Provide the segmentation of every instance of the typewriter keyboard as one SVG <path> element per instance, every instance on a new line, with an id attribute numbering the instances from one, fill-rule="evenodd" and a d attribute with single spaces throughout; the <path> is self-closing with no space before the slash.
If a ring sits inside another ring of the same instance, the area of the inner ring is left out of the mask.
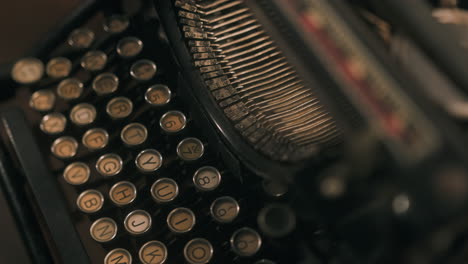
<path id="1" fill-rule="evenodd" d="M 296 263 L 296 218 L 292 209 L 287 206 L 288 199 L 293 199 L 293 190 L 282 184 L 265 181 L 245 170 L 239 178 L 231 172 L 207 142 L 203 127 L 191 115 L 181 97 L 175 64 L 167 54 L 171 52 L 156 40 L 157 21 L 142 21 L 147 15 L 141 11 L 133 15 L 123 15 L 100 12 L 69 33 L 67 38 L 46 59 L 26 58 L 18 61 L 12 71 L 12 78 L 30 90 L 29 104 L 30 110 L 35 112 L 31 121 L 44 156 L 59 185 L 62 189 L 77 230 L 92 263 L 119 264 L 142 263 L 146 264 L 177 263 L 201 264 L 206 263 Z"/>

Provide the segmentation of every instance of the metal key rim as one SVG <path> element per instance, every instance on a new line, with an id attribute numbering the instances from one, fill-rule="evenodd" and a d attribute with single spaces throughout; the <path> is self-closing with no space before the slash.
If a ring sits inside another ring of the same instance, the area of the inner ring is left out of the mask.
<path id="1" fill-rule="evenodd" d="M 109 242 L 113 240 L 116 236 L 118 231 L 118 227 L 116 223 L 112 218 L 106 217 L 102 217 L 93 222 L 90 228 L 90 234 L 93 239 L 98 242 L 103 243 Z M 101 222 L 103 222 L 106 221 L 111 222 L 111 223 L 115 228 L 115 230 L 112 235 L 108 240 L 103 240 L 96 237 L 92 231 L 96 225 L 97 225 Z"/>
<path id="2" fill-rule="evenodd" d="M 190 232 L 192 230 L 196 223 L 196 217 L 192 210 L 188 209 L 190 208 L 183 207 L 179 207 L 174 209 L 168 214 L 166 221 L 168 226 L 171 231 L 178 234 L 182 234 Z M 193 220 L 190 226 L 187 230 L 181 231 L 174 228 L 172 226 L 170 222 L 172 216 L 181 211 L 183 211 L 187 213 L 191 216 Z"/>
<path id="3" fill-rule="evenodd" d="M 104 197 L 101 192 L 95 189 L 90 189 L 86 190 L 81 193 L 80 194 L 76 200 L 76 204 L 79 209 L 84 212 L 89 214 L 98 212 L 101 208 L 102 209 L 104 202 Z M 99 207 L 96 209 L 92 211 L 82 209 L 79 204 L 82 198 L 89 193 L 93 193 L 97 195 L 99 197 L 100 203 Z"/>
<path id="4" fill-rule="evenodd" d="M 245 257 L 249 257 L 255 255 L 260 249 L 262 244 L 262 240 L 259 234 L 254 229 L 246 227 L 243 227 L 234 232 L 230 239 L 230 242 L 231 248 L 234 252 L 240 256 Z M 248 232 L 253 234 L 259 238 L 257 241 L 256 249 L 254 253 L 248 254 L 243 253 L 237 249 L 237 247 L 235 244 L 235 240 L 238 235 L 243 232 Z"/>
<path id="5" fill-rule="evenodd" d="M 195 238 L 191 240 L 184 246 L 184 256 L 187 261 L 191 264 L 204 264 L 208 263 L 211 259 L 214 251 L 212 246 L 210 242 L 206 239 L 202 238 Z M 208 245 L 210 253 L 209 251 L 210 258 L 206 261 L 202 262 L 194 262 L 188 255 L 188 250 L 190 245 L 196 243 L 196 242 L 206 244 L 204 245 Z"/>
<path id="6" fill-rule="evenodd" d="M 128 232 L 133 235 L 141 235 L 147 232 L 151 229 L 152 225 L 152 220 L 151 216 L 147 211 L 139 209 L 133 211 L 128 214 L 127 215 L 124 220 L 124 226 L 127 231 Z M 142 214 L 146 216 L 148 220 L 148 225 L 143 231 L 137 232 L 130 230 L 129 229 L 127 226 L 129 220 L 131 216 L 135 215 L 136 214 Z"/>
<path id="7" fill-rule="evenodd" d="M 163 242 L 156 240 L 151 240 L 142 245 L 138 253 L 140 260 L 143 263 L 147 263 L 144 261 L 143 254 L 143 249 L 149 245 L 152 244 L 158 244 L 164 251 L 165 252 L 164 257 L 161 261 L 156 264 L 162 264 L 166 262 L 168 256 L 168 252 L 167 248 Z"/>
<path id="8" fill-rule="evenodd" d="M 163 131 L 169 134 L 174 134 L 184 130 L 187 124 L 187 119 L 185 115 L 180 111 L 176 110 L 172 110 L 163 114 L 160 119 L 159 124 L 159 125 Z M 179 117 L 184 121 L 180 123 L 182 123 L 183 124 L 181 128 L 180 128 L 176 131 L 171 131 L 166 128 L 165 127 L 163 124 L 164 119 L 170 115 L 175 115 Z"/>
<path id="9" fill-rule="evenodd" d="M 137 191 L 136 187 L 132 182 L 126 181 L 121 181 L 114 184 L 109 191 L 109 196 L 111 200 L 115 205 L 120 206 L 124 206 L 130 204 L 136 199 L 137 195 Z M 123 203 L 116 201 L 112 195 L 113 191 L 121 185 L 127 185 L 131 186 L 132 192 L 132 196 L 133 196 L 131 200 L 125 203 Z"/>
<path id="10" fill-rule="evenodd" d="M 108 262 L 110 257 L 110 256 L 116 252 L 120 252 L 125 255 L 129 258 L 129 264 L 132 263 L 132 257 L 128 250 L 121 248 L 115 248 L 106 254 L 104 261 L 105 264 L 110 264 L 112 263 Z"/>
<path id="11" fill-rule="evenodd" d="M 122 159 L 119 155 L 112 153 L 108 153 L 110 154 L 105 154 L 99 157 L 96 163 L 95 167 L 99 174 L 105 177 L 111 177 L 116 175 L 120 173 L 123 167 L 123 163 Z M 99 166 L 100 162 L 105 159 L 110 157 L 114 158 L 117 160 L 119 169 L 115 172 L 111 174 L 107 175 L 102 174 L 100 171 Z"/>
<path id="12" fill-rule="evenodd" d="M 162 106 L 167 104 L 171 101 L 172 93 L 168 86 L 163 84 L 156 84 L 152 86 L 151 86 L 146 90 L 145 95 L 145 101 L 149 103 L 150 105 L 155 106 Z M 156 104 L 152 102 L 151 101 L 148 94 L 154 90 L 156 90 L 161 87 L 163 87 L 163 89 L 167 92 L 168 96 L 166 100 L 162 103 L 160 104 Z"/>
<path id="13" fill-rule="evenodd" d="M 158 151 L 154 149 L 144 149 L 136 156 L 135 160 L 135 164 L 136 166 L 141 172 L 146 173 L 151 173 L 156 171 L 160 169 L 162 165 L 163 161 L 163 158 L 159 151 Z M 158 156 L 159 162 L 158 167 L 152 170 L 147 170 L 141 167 L 138 162 L 139 158 L 145 154 L 148 154 L 146 153 L 151 153 L 157 156 Z"/>
<path id="14" fill-rule="evenodd" d="M 63 136 L 54 140 L 50 149 L 54 156 L 60 159 L 68 159 L 72 158 L 76 155 L 78 147 L 78 143 L 75 138 L 74 138 L 70 136 Z M 63 157 L 60 156 L 55 153 L 55 148 L 61 143 L 65 141 L 68 141 L 72 143 L 74 149 L 73 152 L 71 156 Z"/>
<path id="15" fill-rule="evenodd" d="M 65 130 L 67 122 L 67 120 L 65 116 L 63 114 L 58 112 L 54 112 L 46 115 L 41 119 L 40 128 L 43 132 L 49 135 L 56 135 L 61 133 Z M 46 131 L 44 122 L 45 123 L 46 122 L 51 118 L 56 118 L 60 119 L 61 122 L 63 122 L 64 129 L 62 131 L 56 132 L 52 132 Z"/>
<path id="16" fill-rule="evenodd" d="M 210 212 L 214 220 L 218 222 L 219 223 L 230 223 L 236 219 L 240 211 L 240 207 L 239 204 L 233 197 L 229 196 L 223 196 L 214 200 L 210 206 Z M 223 200 L 228 201 L 235 205 L 236 214 L 234 218 L 230 220 L 225 220 L 219 219 L 216 215 L 214 211 L 216 203 L 218 203 Z"/>
<path id="17" fill-rule="evenodd" d="M 83 134 L 82 139 L 82 144 L 88 149 L 93 151 L 102 149 L 106 147 L 108 143 L 109 137 L 109 135 L 107 131 L 101 128 L 93 128 L 88 130 Z M 102 133 L 104 136 L 104 143 L 102 147 L 97 148 L 89 146 L 85 141 L 85 138 L 91 134 L 97 132 Z"/>
<path id="18" fill-rule="evenodd" d="M 82 162 L 74 162 L 69 164 L 68 164 L 64 171 L 62 175 L 65 181 L 69 184 L 76 186 L 81 185 L 85 183 L 89 180 L 90 174 L 90 169 L 88 165 L 86 163 Z M 69 181 L 70 180 L 66 177 L 65 176 L 69 170 L 70 170 L 74 167 L 70 167 L 73 165 L 76 166 L 80 166 L 84 168 L 86 172 L 86 176 L 84 181 L 81 183 L 77 184 L 73 182 Z"/>
<path id="19" fill-rule="evenodd" d="M 168 178 L 160 178 L 153 183 L 150 190 L 151 191 L 151 195 L 154 200 L 159 203 L 168 203 L 176 199 L 179 193 L 179 188 L 177 183 L 175 180 Z M 155 195 L 153 191 L 157 184 L 161 183 L 162 182 L 169 182 L 175 186 L 175 191 L 174 189 L 175 194 L 171 199 L 163 200 L 162 200 Z"/>
<path id="20" fill-rule="evenodd" d="M 219 187 L 219 186 L 221 183 L 222 177 L 221 179 L 221 174 L 217 168 L 210 166 L 204 166 L 200 168 L 193 174 L 192 181 L 196 188 L 201 191 L 210 191 L 214 190 Z M 199 174 L 204 170 L 209 170 L 213 171 L 216 175 L 217 183 L 216 185 L 210 188 L 202 188 L 197 182 L 196 183 L 198 174 Z"/>

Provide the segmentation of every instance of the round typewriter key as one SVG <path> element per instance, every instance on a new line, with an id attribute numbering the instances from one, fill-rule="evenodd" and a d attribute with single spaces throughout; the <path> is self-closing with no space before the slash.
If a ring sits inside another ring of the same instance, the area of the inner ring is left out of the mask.
<path id="1" fill-rule="evenodd" d="M 12 68 L 11 75 L 12 79 L 18 83 L 23 84 L 30 84 L 36 82 L 41 79 L 44 73 L 44 64 L 39 59 L 31 57 L 27 57 L 29 58 L 24 58 L 17 61 Z"/>
<path id="2" fill-rule="evenodd" d="M 66 124 L 67 121 L 65 116 L 63 114 L 55 112 L 56 113 L 51 113 L 44 116 L 41 121 L 40 125 L 40 129 L 45 133 L 51 135 L 53 135 L 61 133 L 65 130 Z"/>
<path id="3" fill-rule="evenodd" d="M 208 240 L 201 238 L 195 238 L 190 241 L 185 245 L 184 250 L 184 256 L 187 262 L 191 264 L 204 264 L 208 263 L 211 259 L 213 255 L 213 248 L 211 244 Z"/>
<path id="4" fill-rule="evenodd" d="M 86 103 L 81 103 L 76 105 L 71 109 L 70 116 L 70 120 L 75 124 L 81 126 L 87 125 L 93 123 L 96 117 L 96 110 L 94 106 L 90 104 Z"/>
<path id="5" fill-rule="evenodd" d="M 130 69 L 130 73 L 133 78 L 139 81 L 146 81 L 152 79 L 156 73 L 157 69 L 157 67 L 155 63 L 149 60 L 145 59 L 141 59 L 132 64 L 131 68 Z"/>
<path id="6" fill-rule="evenodd" d="M 288 206 L 280 204 L 270 204 L 260 210 L 257 219 L 258 224 L 263 234 L 273 238 L 282 237 L 290 233 L 294 230 L 296 223 L 296 217 L 293 211 Z"/>
<path id="7" fill-rule="evenodd" d="M 156 150 L 152 149 L 147 149 L 142 151 L 136 156 L 135 163 L 139 170 L 145 173 L 148 173 L 153 172 L 157 170 L 161 167 L 163 158 L 161 154 Z"/>
<path id="8" fill-rule="evenodd" d="M 162 264 L 166 262 L 168 252 L 166 247 L 163 243 L 159 241 L 154 240 L 146 243 L 141 247 L 139 251 L 139 255 L 140 261 L 144 264 Z"/>
<path id="9" fill-rule="evenodd" d="M 188 138 L 184 139 L 178 144 L 177 149 L 177 153 L 179 157 L 183 160 L 188 161 L 193 161 L 198 159 L 202 157 L 204 153 L 204 148 L 203 143 L 199 140 L 195 138 Z"/>
<path id="10" fill-rule="evenodd" d="M 124 224 L 125 227 L 128 232 L 134 235 L 139 235 L 144 233 L 148 231 L 151 227 L 151 217 L 148 212 L 147 212 L 143 210 L 136 210 L 131 212 L 125 217 Z"/>
<path id="11" fill-rule="evenodd" d="M 68 43 L 71 47 L 79 49 L 82 49 L 90 47 L 90 46 L 94 40 L 95 35 L 94 34 L 91 30 L 84 28 L 80 28 L 71 32 L 68 38 Z"/>
<path id="12" fill-rule="evenodd" d="M 143 143 L 147 138 L 147 130 L 145 126 L 139 123 L 130 123 L 123 128 L 121 132 L 121 140 L 126 144 L 130 146 L 135 146 Z"/>
<path id="13" fill-rule="evenodd" d="M 221 179 L 221 175 L 219 171 L 215 168 L 210 166 L 206 166 L 198 169 L 194 174 L 193 178 L 193 182 L 196 188 L 201 191 L 211 191 L 215 189 L 219 186 Z"/>
<path id="14" fill-rule="evenodd" d="M 90 228 L 90 234 L 92 238 L 96 241 L 101 243 L 108 242 L 114 239 L 117 233 L 117 226 L 116 222 L 112 219 L 107 217 L 103 217 L 93 222 L 93 223 Z"/>
<path id="15" fill-rule="evenodd" d="M 260 235 L 254 230 L 250 228 L 241 228 L 235 232 L 232 236 L 230 240 L 231 247 L 234 252 L 240 256 L 251 256 L 258 252 L 261 246 L 262 242 Z"/>
<path id="16" fill-rule="evenodd" d="M 167 218 L 167 223 L 170 230 L 176 233 L 185 233 L 191 231 L 196 222 L 196 218 L 194 214 L 190 209 L 181 207 L 175 209 L 170 212 Z"/>
<path id="17" fill-rule="evenodd" d="M 116 248 L 111 251 L 106 255 L 104 260 L 104 264 L 132 264 L 132 257 L 130 253 L 126 250 L 121 248 Z"/>
<path id="18" fill-rule="evenodd" d="M 263 260 L 260 260 L 254 263 L 255 264 L 276 264 L 276 263 L 270 260 L 265 259 L 261 259 Z"/>
<path id="19" fill-rule="evenodd" d="M 170 133 L 175 133 L 179 132 L 185 128 L 186 124 L 186 118 L 184 114 L 182 112 L 178 111 L 170 111 L 164 114 L 163 114 L 161 118 L 160 119 L 160 126 L 165 132 Z"/>
<path id="20" fill-rule="evenodd" d="M 110 94 L 114 92 L 118 89 L 119 81 L 118 77 L 115 74 L 111 73 L 102 73 L 97 76 L 94 79 L 92 83 L 92 87 L 95 92 L 99 95 L 105 95 Z"/>
<path id="21" fill-rule="evenodd" d="M 87 52 L 82 58 L 81 61 L 81 66 L 85 69 L 89 71 L 97 71 L 101 70 L 105 67 L 107 60 L 107 56 L 104 52 L 96 50 L 95 50 Z"/>
<path id="22" fill-rule="evenodd" d="M 62 136 L 64 137 L 57 138 L 53 143 L 51 147 L 51 152 L 57 157 L 63 159 L 71 158 L 75 156 L 78 148 L 78 142 L 72 137 L 66 136 Z"/>
<path id="23" fill-rule="evenodd" d="M 210 210 L 210 212 L 212 216 L 217 222 L 222 223 L 229 223 L 231 222 L 238 216 L 240 208 L 238 203 L 237 202 L 234 198 L 227 196 L 223 196 L 225 197 L 220 197 L 215 200 L 211 205 Z"/>
<path id="24" fill-rule="evenodd" d="M 73 162 L 66 167 L 63 173 L 63 177 L 66 182 L 72 185 L 79 185 L 83 184 L 87 182 L 90 176 L 90 169 L 87 164 L 86 164 L 82 162 Z"/>
<path id="25" fill-rule="evenodd" d="M 121 57 L 126 58 L 130 58 L 135 56 L 139 54 L 143 48 L 143 42 L 139 39 L 135 37 L 126 37 L 122 39 L 117 43 L 117 49 L 116 47 L 117 52 Z"/>
<path id="26" fill-rule="evenodd" d="M 39 90 L 35 92 L 31 95 L 29 103 L 30 107 L 38 111 L 48 111 L 52 109 L 54 105 L 55 101 L 55 94 L 51 91 L 47 89 L 42 89 L 44 90 Z"/>
<path id="27" fill-rule="evenodd" d="M 120 119 L 128 117 L 131 113 L 133 109 L 133 104 L 130 99 L 129 99 L 125 97 L 117 97 L 112 99 L 107 103 L 106 107 L 106 111 L 109 116 L 114 119 Z"/>
<path id="28" fill-rule="evenodd" d="M 177 196 L 179 191 L 177 183 L 173 180 L 168 178 L 161 178 L 156 181 L 151 187 L 151 194 L 154 200 L 159 203 L 165 203 L 173 201 Z"/>
<path id="29" fill-rule="evenodd" d="M 269 195 L 275 197 L 280 197 L 284 195 L 288 190 L 288 185 L 277 181 L 268 180 L 264 180 L 262 183 L 262 186 L 265 192 Z"/>
<path id="30" fill-rule="evenodd" d="M 93 128 L 85 132 L 82 138 L 82 142 L 84 146 L 90 150 L 98 150 L 103 148 L 107 146 L 108 142 L 109 136 L 106 130 L 99 128 Z"/>
<path id="31" fill-rule="evenodd" d="M 134 184 L 130 182 L 126 181 L 122 181 L 117 183 L 112 186 L 109 192 L 109 196 L 113 203 L 119 206 L 123 206 L 132 203 L 135 199 L 137 195 L 137 190 Z"/>
<path id="32" fill-rule="evenodd" d="M 58 84 L 57 88 L 57 92 L 58 96 L 66 100 L 71 100 L 76 99 L 80 97 L 83 91 L 83 83 L 77 79 L 73 78 L 68 78 L 63 80 Z"/>
<path id="33" fill-rule="evenodd" d="M 46 71 L 47 75 L 53 78 L 61 78 L 66 77 L 70 74 L 72 66 L 72 64 L 70 60 L 66 58 L 62 57 L 57 57 L 52 59 L 47 63 L 46 67 Z"/>
<path id="34" fill-rule="evenodd" d="M 161 106 L 165 105 L 169 103 L 171 99 L 171 91 L 168 86 L 161 84 L 157 84 L 148 88 L 146 92 L 145 93 L 145 99 L 150 105 L 155 106 Z"/>
<path id="35" fill-rule="evenodd" d="M 107 177 L 108 176 L 114 176 L 118 174 L 122 170 L 123 164 L 121 157 L 119 155 L 110 153 L 112 154 L 107 154 L 103 155 L 97 160 L 96 165 L 96 170 L 102 175 Z"/>
<path id="36" fill-rule="evenodd" d="M 98 211 L 102 208 L 104 201 L 104 197 L 99 191 L 92 189 L 82 192 L 78 197 L 76 203 L 79 209 L 85 213 L 94 213 Z"/>
<path id="37" fill-rule="evenodd" d="M 126 17 L 119 15 L 113 15 L 105 19 L 105 21 L 103 27 L 105 31 L 111 33 L 115 34 L 116 33 L 120 33 L 127 29 L 129 25 L 129 21 Z"/>

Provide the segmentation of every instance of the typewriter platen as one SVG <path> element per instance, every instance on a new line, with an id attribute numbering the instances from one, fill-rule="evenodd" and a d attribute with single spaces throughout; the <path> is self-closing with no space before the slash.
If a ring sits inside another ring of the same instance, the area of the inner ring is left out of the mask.
<path id="1" fill-rule="evenodd" d="M 427 13 L 422 19 L 399 11 L 397 1 L 374 1 L 354 2 L 311 0 L 298 1 L 185 0 L 136 1 L 88 1 L 31 56 L 18 59 L 3 82 L 10 90 L 0 114 L 2 143 L 0 148 L 2 187 L 32 263 L 103 263 L 107 264 L 238 263 L 266 264 L 279 263 L 458 263 L 466 257 L 466 210 L 468 189 L 464 132 L 464 74 L 449 67 L 446 61 L 424 40 L 428 36 L 403 23 L 431 23 L 434 31 L 447 28 L 447 38 L 458 37 L 450 32 L 464 20 L 449 19 L 464 12 L 445 1 L 436 4 L 450 7 L 435 10 L 433 19 L 430 4 L 417 1 L 405 4 Z M 463 63 L 464 46 L 455 43 L 453 49 L 460 52 L 454 63 Z"/>

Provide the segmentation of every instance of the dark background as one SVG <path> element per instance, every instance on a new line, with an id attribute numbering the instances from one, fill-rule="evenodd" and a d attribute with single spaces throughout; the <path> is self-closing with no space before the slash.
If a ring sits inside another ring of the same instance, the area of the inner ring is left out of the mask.
<path id="1" fill-rule="evenodd" d="M 29 52 L 33 49 L 35 44 L 42 40 L 47 33 L 60 25 L 60 23 L 84 0 L 5 0 L 0 2 L 0 66 L 8 66 L 20 57 L 27 56 Z M 0 263 L 15 263 L 20 264 L 35 263 L 34 260 L 30 260 L 20 239 L 18 231 L 16 230 L 15 221 L 11 215 L 2 192 L 0 190 Z M 4 89 L 0 86 L 0 93 Z"/>
<path id="2" fill-rule="evenodd" d="M 55 27 L 59 26 L 60 22 L 64 20 L 80 2 L 85 2 L 82 0 L 3 0 L 0 4 L 0 65 L 10 63 L 27 54 L 34 46 L 34 44 L 41 40 L 47 32 Z"/>

